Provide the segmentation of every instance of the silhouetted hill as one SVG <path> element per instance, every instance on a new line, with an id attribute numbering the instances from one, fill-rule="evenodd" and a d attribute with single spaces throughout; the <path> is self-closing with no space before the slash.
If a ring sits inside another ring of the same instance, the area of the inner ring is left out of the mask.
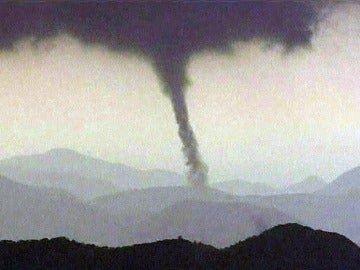
<path id="1" fill-rule="evenodd" d="M 264 269 L 270 270 L 291 269 L 309 269 L 314 270 L 329 269 L 341 269 L 343 270 L 360 269 L 360 248 L 342 235 L 316 230 L 296 224 L 287 224 L 277 226 L 263 233 L 259 236 L 250 238 L 224 250 L 237 259 L 237 265 L 242 264 L 243 269 L 255 269 L 259 270 Z"/>
<path id="2" fill-rule="evenodd" d="M 120 248 L 102 248 L 91 245 L 80 244 L 74 241 L 70 241 L 65 238 L 56 238 L 54 239 L 45 239 L 38 241 L 22 241 L 18 242 L 4 241 L 0 242 L 0 269 L 4 270 L 11 269 L 23 270 L 32 269 L 61 269 L 65 270 L 78 269 L 112 269 L 116 270 L 141 269 L 147 270 L 154 269 L 209 269 L 208 267 L 216 266 L 221 255 L 220 251 L 213 247 L 200 244 L 195 244 L 183 239 L 169 240 Z"/>
<path id="3" fill-rule="evenodd" d="M 169 240 L 120 248 L 102 248 L 91 245 L 80 244 L 63 238 L 45 239 L 38 241 L 22 241 L 18 242 L 0 241 L 0 269 L 4 270 L 13 269 L 100 269 L 182 269 L 210 269 L 215 270 L 219 269 L 266 270 L 291 270 L 295 269 L 302 270 L 360 270 L 360 249 L 353 243 L 341 235 L 314 230 L 295 224 L 288 224 L 275 227 L 265 232 L 259 236 L 253 237 L 223 250 L 197 243 L 192 243 L 184 239 Z"/>

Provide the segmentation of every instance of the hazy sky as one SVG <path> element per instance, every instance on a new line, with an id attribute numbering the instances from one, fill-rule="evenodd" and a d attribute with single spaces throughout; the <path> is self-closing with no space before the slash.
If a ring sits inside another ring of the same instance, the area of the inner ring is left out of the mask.
<path id="1" fill-rule="evenodd" d="M 331 180 L 341 173 L 360 164 L 360 6 L 345 5 L 340 7 L 322 22 L 313 40 L 313 46 L 310 50 L 300 49 L 288 55 L 279 48 L 266 48 L 263 43 L 234 44 L 234 53 L 226 54 L 207 52 L 193 56 L 187 69 L 191 83 L 187 93 L 191 120 L 198 139 L 203 157 L 209 166 L 211 181 L 230 180 L 236 178 L 279 185 L 299 181 L 312 173 Z M 131 54 L 111 52 L 100 46 L 85 46 L 70 36 L 63 35 L 34 47 L 27 41 L 20 42 L 14 51 L 0 52 L 0 157 L 43 152 L 56 147 L 64 147 L 114 162 L 120 162 L 143 169 L 156 168 L 184 172 L 185 168 L 173 113 L 168 99 L 162 94 L 161 85 L 148 60 Z"/>

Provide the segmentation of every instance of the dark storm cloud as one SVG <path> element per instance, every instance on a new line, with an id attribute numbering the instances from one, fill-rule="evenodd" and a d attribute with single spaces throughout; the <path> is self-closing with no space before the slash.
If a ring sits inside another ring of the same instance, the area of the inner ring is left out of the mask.
<path id="1" fill-rule="evenodd" d="M 66 3 L 0 3 L 1 37 L 1 46 L 10 47 L 16 40 L 31 35 L 40 39 L 65 31 L 74 35 L 86 42 L 98 42 L 115 49 L 136 49 L 154 57 L 160 57 L 165 54 L 173 56 L 183 57 L 207 48 L 216 48 L 223 49 L 229 46 L 234 41 L 258 38 L 276 42 L 280 42 L 290 47 L 309 43 L 312 35 L 311 27 L 316 20 L 317 15 L 313 6 L 304 2 L 293 1 L 275 2 L 270 1 L 214 2 L 188 2 L 184 3 L 122 3 L 118 2 Z"/>
<path id="2" fill-rule="evenodd" d="M 313 34 L 312 30 L 317 21 L 317 17 L 319 10 L 314 4 L 296 1 L 230 1 L 162 2 L 140 2 L 136 3 L 122 2 L 82 2 L 48 3 L 44 2 L 30 3 L 0 3 L 0 46 L 4 49 L 11 49 L 17 41 L 27 38 L 32 38 L 34 44 L 46 38 L 54 36 L 60 33 L 67 33 L 76 37 L 86 44 L 98 43 L 114 50 L 131 50 L 145 55 L 151 59 L 164 86 L 164 90 L 172 102 L 177 122 L 179 126 L 179 135 L 183 144 L 183 149 L 189 168 L 189 179 L 194 186 L 202 187 L 206 184 L 207 168 L 201 159 L 194 134 L 189 122 L 184 90 L 186 85 L 186 66 L 190 56 L 203 50 L 210 49 L 225 51 L 230 49 L 233 42 L 257 39 L 272 43 L 278 43 L 289 49 L 299 46 L 309 45 Z"/>

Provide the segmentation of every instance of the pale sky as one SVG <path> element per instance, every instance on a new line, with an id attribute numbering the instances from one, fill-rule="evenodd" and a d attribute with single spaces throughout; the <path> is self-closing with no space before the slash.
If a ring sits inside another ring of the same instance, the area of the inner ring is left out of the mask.
<path id="1" fill-rule="evenodd" d="M 206 52 L 192 57 L 187 72 L 192 83 L 187 92 L 191 121 L 200 145 L 200 150 L 209 167 L 211 181 L 231 180 L 238 178 L 253 182 L 263 182 L 274 185 L 282 185 L 297 182 L 313 174 L 320 176 L 329 181 L 343 172 L 360 164 L 360 6 L 345 5 L 339 8 L 321 24 L 314 38 L 312 49 L 300 49 L 286 55 L 281 48 L 269 48 L 258 42 L 234 44 L 234 52 L 227 54 Z M 111 52 L 100 46 L 85 46 L 72 37 L 64 35 L 33 47 L 29 41 L 22 41 L 14 51 L 0 51 L 0 159 L 15 155 L 39 153 L 58 147 L 65 147 L 113 162 L 119 162 L 141 169 L 157 168 L 182 172 L 186 171 L 181 150 L 181 145 L 170 102 L 162 93 L 161 86 L 148 60 L 128 53 Z"/>

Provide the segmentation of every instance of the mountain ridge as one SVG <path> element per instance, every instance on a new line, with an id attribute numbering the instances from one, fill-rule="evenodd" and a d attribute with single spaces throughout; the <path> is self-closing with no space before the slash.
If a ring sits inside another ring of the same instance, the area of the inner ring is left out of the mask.
<path id="1" fill-rule="evenodd" d="M 311 175 L 313 176 L 309 176 L 302 181 L 288 186 L 284 189 L 283 188 L 284 193 L 312 193 L 322 189 L 323 188 L 329 184 L 322 179 L 322 178 L 315 175 Z"/>
<path id="2" fill-rule="evenodd" d="M 198 243 L 193 243 L 180 237 L 151 243 L 115 248 L 100 247 L 79 243 L 63 238 L 21 241 L 17 242 L 9 241 L 0 241 L 0 267 L 5 270 L 12 269 L 42 269 L 46 268 L 67 269 L 191 269 L 199 269 L 228 270 L 232 269 L 255 270 L 280 270 L 291 269 L 314 270 L 358 270 L 360 266 L 360 248 L 346 238 L 338 234 L 318 231 L 296 224 L 284 224 L 272 228 L 257 236 L 252 237 L 223 249 L 217 249 L 211 246 Z"/>
<path id="3" fill-rule="evenodd" d="M 360 166 L 357 166 L 345 172 L 340 175 L 334 180 L 322 189 L 318 191 L 318 194 L 327 195 L 334 195 L 344 193 L 351 192 L 353 189 L 358 190 L 360 189 Z"/>
<path id="4" fill-rule="evenodd" d="M 111 234 L 127 233 L 127 228 L 123 227 L 117 217 L 100 211 L 64 191 L 60 191 L 53 189 L 24 185 L 10 180 L 9 178 L 0 178 L 0 239 L 14 239 L 12 240 L 33 238 L 56 237 L 62 235 L 78 240 L 85 240 L 92 243 L 117 245 L 122 243 L 120 238 L 115 239 Z"/>
<path id="5" fill-rule="evenodd" d="M 76 151 L 64 148 L 56 148 L 40 154 L 15 156 L 7 159 L 0 160 L 0 173 L 11 179 L 20 183 L 41 186 L 61 188 L 84 200 L 88 200 L 103 195 L 139 188 L 145 188 L 155 186 L 166 186 L 181 185 L 185 183 L 185 178 L 178 174 L 173 172 L 162 170 L 139 170 L 121 163 L 114 163 L 82 154 Z"/>

